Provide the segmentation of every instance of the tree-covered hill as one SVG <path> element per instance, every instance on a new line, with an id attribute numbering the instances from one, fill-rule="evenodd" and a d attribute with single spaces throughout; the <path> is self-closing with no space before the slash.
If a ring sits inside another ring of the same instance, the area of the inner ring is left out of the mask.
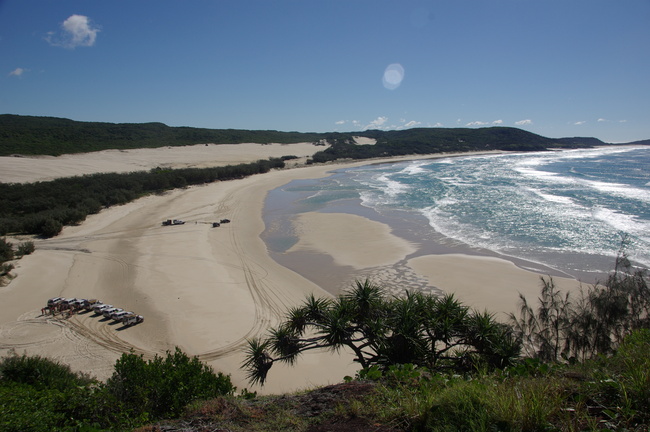
<path id="1" fill-rule="evenodd" d="M 317 141 L 322 138 L 321 134 L 291 132 L 238 130 L 234 129 L 207 129 L 184 127 L 171 127 L 161 123 L 121 124 L 94 122 L 80 122 L 62 118 L 22 116 L 6 114 L 0 116 L 0 157 L 14 154 L 35 155 L 56 155 L 114 149 L 152 148 L 156 147 L 177 146 L 208 143 L 225 144 L 233 144 L 249 142 L 260 143 L 274 142 L 279 143 L 291 143 Z"/>
<path id="2" fill-rule="evenodd" d="M 595 138 L 567 138 L 555 139 L 542 136 L 516 128 L 504 127 L 492 127 L 479 129 L 463 128 L 417 128 L 405 130 L 389 131 L 372 130 L 350 134 L 328 134 L 328 140 L 333 146 L 316 154 L 313 159 L 316 163 L 343 158 L 362 159 L 373 157 L 385 157 L 418 154 L 427 154 L 447 152 L 460 152 L 493 150 L 516 151 L 539 151 L 551 148 L 581 148 L 607 144 Z M 376 145 L 356 145 L 350 139 L 352 135 L 376 139 Z"/>
<path id="3" fill-rule="evenodd" d="M 359 132 L 337 133 L 307 133 L 266 130 L 210 129 L 184 127 L 171 127 L 161 123 L 120 124 L 97 122 L 80 122 L 62 118 L 23 116 L 6 114 L 0 116 L 0 157 L 14 154 L 33 155 L 55 155 L 90 152 L 108 149 L 124 149 L 188 145 L 208 143 L 223 144 L 233 144 L 249 142 L 262 143 L 287 143 L 327 141 L 334 146 L 316 157 L 315 162 L 344 158 L 362 159 L 371 157 L 467 151 L 498 150 L 530 151 L 551 148 L 567 148 L 586 147 L 606 144 L 595 138 L 548 138 L 515 128 L 497 127 L 475 129 L 467 128 L 418 128 L 395 131 L 370 130 Z M 356 145 L 353 136 L 361 136 L 376 139 L 377 145 Z"/>

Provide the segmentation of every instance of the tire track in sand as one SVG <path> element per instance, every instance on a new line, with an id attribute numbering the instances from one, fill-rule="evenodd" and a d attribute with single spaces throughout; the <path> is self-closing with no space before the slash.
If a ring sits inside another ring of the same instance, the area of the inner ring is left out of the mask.
<path id="1" fill-rule="evenodd" d="M 237 340 L 213 350 L 202 353 L 198 357 L 204 361 L 212 361 L 231 354 L 246 347 L 248 340 L 267 331 L 274 318 L 278 318 L 284 314 L 289 303 L 288 299 L 282 299 L 278 291 L 264 281 L 269 273 L 262 267 L 245 254 L 236 230 L 230 230 L 229 237 L 230 246 L 239 259 L 240 267 L 244 275 L 246 286 L 254 305 L 254 316 L 252 326 Z M 240 207 L 229 205 L 233 198 L 231 193 L 222 200 L 218 208 L 219 212 L 232 215 L 233 220 L 237 220 L 237 216 L 240 212 Z"/>

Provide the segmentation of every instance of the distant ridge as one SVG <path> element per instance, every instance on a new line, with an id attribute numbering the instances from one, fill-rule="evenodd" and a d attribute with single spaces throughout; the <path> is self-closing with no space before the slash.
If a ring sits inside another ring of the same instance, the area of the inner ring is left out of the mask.
<path id="1" fill-rule="evenodd" d="M 629 145 L 650 145 L 650 139 L 645 139 L 647 140 L 643 140 L 627 143 Z"/>
<path id="2" fill-rule="evenodd" d="M 343 158 L 361 159 L 370 157 L 412 154 L 427 154 L 451 151 L 502 150 L 528 151 L 561 148 L 589 147 L 607 144 L 595 138 L 548 138 L 515 128 L 495 127 L 475 129 L 465 128 L 418 128 L 394 131 L 369 130 L 357 132 L 306 133 L 265 130 L 211 129 L 184 127 L 171 127 L 161 123 L 123 123 L 81 122 L 63 118 L 27 116 L 5 114 L 0 116 L 0 156 L 19 154 L 26 155 L 57 155 L 115 149 L 149 148 L 210 143 L 218 144 L 267 143 L 327 142 L 333 145 L 315 157 L 314 162 Z M 354 136 L 368 137 L 376 140 L 376 145 L 355 145 Z"/>
<path id="3" fill-rule="evenodd" d="M 598 139 L 590 137 L 573 137 L 569 138 L 560 138 L 555 141 L 562 143 L 569 145 L 578 144 L 587 144 L 591 146 L 599 146 L 606 145 L 605 143 Z"/>

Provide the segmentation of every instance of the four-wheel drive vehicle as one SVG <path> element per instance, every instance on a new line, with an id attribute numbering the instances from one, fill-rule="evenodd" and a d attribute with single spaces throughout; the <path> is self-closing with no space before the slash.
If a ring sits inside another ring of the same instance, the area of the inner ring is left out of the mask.
<path id="1" fill-rule="evenodd" d="M 72 309 L 81 309 L 84 305 L 86 300 L 84 299 L 76 299 L 70 302 L 69 303 L 69 307 Z"/>
<path id="2" fill-rule="evenodd" d="M 84 309 L 89 311 L 92 310 L 95 305 L 102 304 L 102 303 L 100 300 L 96 299 L 88 299 L 86 300 L 85 300 L 83 305 Z"/>
<path id="3" fill-rule="evenodd" d="M 93 306 L 93 311 L 97 314 L 102 314 L 102 312 L 104 309 L 113 308 L 113 306 L 108 304 L 95 304 L 97 305 Z"/>
<path id="4" fill-rule="evenodd" d="M 133 313 L 128 311 L 120 310 L 121 311 L 113 312 L 114 313 L 110 314 L 110 318 L 115 321 L 120 321 L 120 319 L 121 317 L 129 314 L 133 314 Z"/>
<path id="5" fill-rule="evenodd" d="M 144 318 L 140 315 L 130 315 L 125 318 L 122 322 L 124 326 L 129 326 L 137 324 L 143 322 Z"/>
<path id="6" fill-rule="evenodd" d="M 60 297 L 56 297 L 48 300 L 47 305 L 49 307 L 51 307 L 56 305 L 67 299 L 65 299 Z"/>
<path id="7" fill-rule="evenodd" d="M 122 311 L 124 309 L 112 307 L 114 308 L 109 308 L 105 309 L 102 311 L 102 315 L 106 318 L 110 318 L 111 314 Z"/>
<path id="8" fill-rule="evenodd" d="M 165 226 L 177 225 L 181 225 L 185 224 L 185 221 L 176 219 L 169 219 L 164 221 L 163 220 L 162 225 Z"/>

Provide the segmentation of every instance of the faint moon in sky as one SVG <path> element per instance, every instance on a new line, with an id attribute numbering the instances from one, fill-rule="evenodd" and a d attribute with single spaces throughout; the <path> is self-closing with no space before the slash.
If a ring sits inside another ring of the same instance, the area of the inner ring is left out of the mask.
<path id="1" fill-rule="evenodd" d="M 393 90 L 399 87 L 404 77 L 404 69 L 399 63 L 391 64 L 385 69 L 382 80 L 384 87 L 388 89 Z"/>

